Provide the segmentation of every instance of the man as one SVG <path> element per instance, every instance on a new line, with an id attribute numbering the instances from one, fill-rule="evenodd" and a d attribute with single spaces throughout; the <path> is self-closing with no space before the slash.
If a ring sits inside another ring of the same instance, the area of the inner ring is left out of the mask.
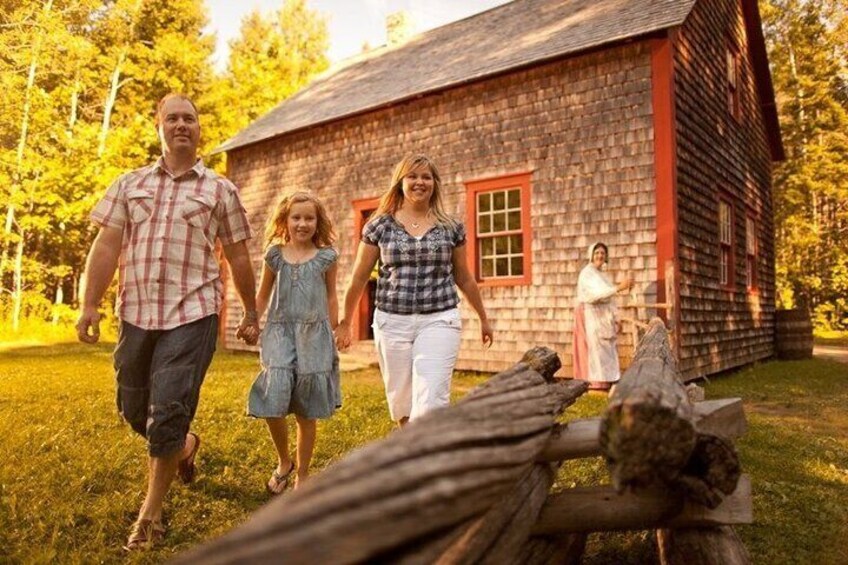
<path id="1" fill-rule="evenodd" d="M 222 244 L 244 312 L 236 335 L 252 345 L 258 339 L 258 323 L 255 308 L 255 282 L 246 242 L 251 236 L 248 220 L 234 184 L 204 166 L 197 156 L 200 128 L 196 107 L 185 95 L 169 94 L 158 103 L 156 123 L 163 154 L 155 164 L 124 174 L 109 189 L 90 216 L 101 227 L 87 258 L 84 282 L 84 300 L 76 328 L 81 341 L 92 344 L 99 340 L 99 305 L 119 265 L 118 313 L 121 322 L 114 360 L 118 384 L 117 403 L 122 417 L 149 442 L 148 491 L 125 548 L 129 550 L 149 548 L 163 539 L 162 509 L 164 498 L 176 474 L 186 483 L 193 481 L 200 436 L 188 431 L 197 407 L 200 388 L 214 351 L 223 291 L 214 245 L 217 238 Z"/>

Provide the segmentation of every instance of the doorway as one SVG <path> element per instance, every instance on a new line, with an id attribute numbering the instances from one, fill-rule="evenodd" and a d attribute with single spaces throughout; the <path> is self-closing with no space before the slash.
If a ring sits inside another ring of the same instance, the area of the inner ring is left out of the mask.
<path id="1" fill-rule="evenodd" d="M 374 336 L 372 326 L 375 308 L 375 298 L 379 265 L 379 260 L 370 276 L 359 302 L 357 314 L 352 332 L 354 340 L 363 341 L 373 341 Z M 361 231 L 371 214 L 377 209 L 379 198 L 366 199 L 353 201 L 355 234 L 354 240 L 358 243 L 361 238 Z"/>

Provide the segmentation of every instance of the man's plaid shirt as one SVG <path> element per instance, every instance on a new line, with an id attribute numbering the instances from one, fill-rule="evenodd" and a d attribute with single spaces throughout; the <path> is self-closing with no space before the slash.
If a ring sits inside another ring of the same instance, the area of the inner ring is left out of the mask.
<path id="1" fill-rule="evenodd" d="M 236 188 L 229 180 L 204 167 L 200 160 L 188 171 L 176 179 L 165 168 L 162 157 L 155 164 L 125 174 L 111 186 L 91 214 L 91 220 L 97 224 L 123 230 L 122 248 L 119 264 L 119 292 L 116 310 L 121 320 L 148 330 L 170 329 L 219 312 L 223 301 L 223 290 L 215 249 L 216 238 L 227 245 L 251 238 L 248 220 Z"/>
<path id="2" fill-rule="evenodd" d="M 467 243 L 464 225 L 458 222 L 451 225 L 436 225 L 419 238 L 412 237 L 390 214 L 384 214 L 369 221 L 362 229 L 362 241 L 367 244 L 378 246 L 380 250 L 380 263 L 375 300 L 377 309 L 396 314 L 421 314 L 439 312 L 455 307 L 459 300 L 454 278 L 452 258 L 454 248 Z"/>

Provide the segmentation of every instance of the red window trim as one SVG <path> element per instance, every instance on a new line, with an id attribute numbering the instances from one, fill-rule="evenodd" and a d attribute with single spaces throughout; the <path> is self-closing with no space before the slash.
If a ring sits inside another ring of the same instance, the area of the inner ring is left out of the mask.
<path id="1" fill-rule="evenodd" d="M 530 198 L 530 180 L 533 172 L 527 172 L 469 181 L 465 182 L 466 190 L 466 218 L 469 267 L 480 287 L 513 286 L 530 285 L 532 281 L 532 262 Z M 479 262 L 477 230 L 477 211 L 476 206 L 477 194 L 516 186 L 520 187 L 522 233 L 523 275 L 519 277 L 491 279 L 482 279 L 478 269 Z"/>
<path id="2" fill-rule="evenodd" d="M 722 289 L 730 291 L 735 290 L 735 209 L 732 201 L 719 195 L 718 202 L 718 220 L 719 264 L 719 284 Z M 721 222 L 720 207 L 722 203 L 728 206 L 730 216 L 729 220 L 730 224 L 730 240 L 728 244 L 721 241 Z M 726 282 L 721 282 L 721 254 L 725 248 L 729 251 L 728 255 L 727 278 Z"/>

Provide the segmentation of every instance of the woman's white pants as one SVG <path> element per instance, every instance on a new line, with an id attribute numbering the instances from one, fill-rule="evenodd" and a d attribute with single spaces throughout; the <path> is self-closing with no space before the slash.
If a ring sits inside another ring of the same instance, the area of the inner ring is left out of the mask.
<path id="1" fill-rule="evenodd" d="M 451 379 L 460 344 L 461 328 L 461 318 L 458 308 L 430 314 L 399 315 L 376 310 L 374 317 L 374 339 L 391 417 L 395 422 L 407 417 L 413 420 L 433 409 L 449 404 Z"/>

